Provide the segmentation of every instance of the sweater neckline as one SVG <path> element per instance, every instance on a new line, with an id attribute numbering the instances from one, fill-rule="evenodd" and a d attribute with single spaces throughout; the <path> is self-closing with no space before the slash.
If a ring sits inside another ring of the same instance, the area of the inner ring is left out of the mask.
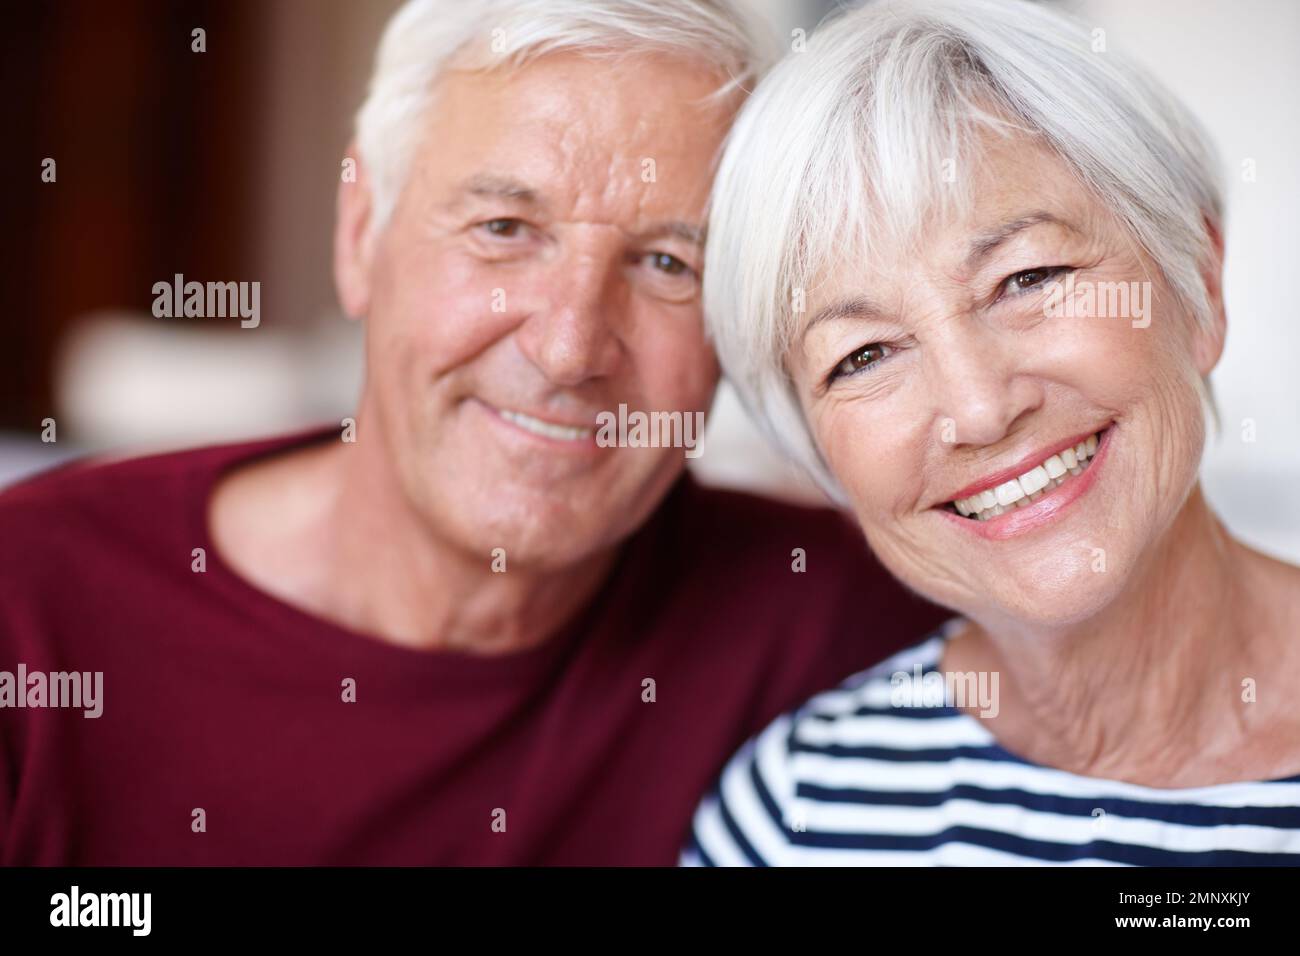
<path id="1" fill-rule="evenodd" d="M 284 436 L 205 449 L 188 477 L 190 534 L 206 554 L 206 580 L 220 591 L 221 598 L 257 624 L 298 645 L 303 654 L 313 658 L 325 655 L 341 664 L 366 665 L 368 675 L 387 676 L 400 683 L 408 679 L 422 685 L 432 680 L 474 685 L 525 680 L 550 669 L 574 647 L 580 637 L 592 632 L 610 604 L 610 590 L 627 576 L 621 573 L 629 557 L 626 546 L 616 559 L 606 584 L 589 604 L 546 640 L 528 649 L 492 655 L 445 649 L 425 650 L 398 645 L 380 636 L 352 628 L 276 597 L 236 571 L 225 559 L 212 537 L 208 514 L 209 502 L 218 482 L 232 470 L 262 458 L 302 448 L 337 437 L 337 427 L 320 427 Z"/>

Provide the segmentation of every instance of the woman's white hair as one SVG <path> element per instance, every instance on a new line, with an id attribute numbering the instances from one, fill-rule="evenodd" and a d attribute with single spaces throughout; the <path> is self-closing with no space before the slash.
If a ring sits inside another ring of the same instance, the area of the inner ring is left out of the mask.
<path id="1" fill-rule="evenodd" d="M 1200 322 L 1211 320 L 1201 269 L 1213 252 L 1207 225 L 1221 229 L 1222 203 L 1214 152 L 1202 130 L 1184 107 L 1142 70 L 1105 46 L 1104 34 L 1049 8 L 1020 0 L 881 0 L 822 25 L 809 40 L 806 52 L 790 54 L 759 86 L 733 127 L 714 185 L 703 283 L 706 317 L 724 369 L 763 431 L 805 468 L 833 498 L 844 499 L 808 429 L 784 362 L 804 298 L 818 278 L 849 256 L 866 257 L 873 235 L 913 243 L 929 214 L 969 202 L 960 170 L 969 169 L 978 128 L 1025 132 L 1052 149 L 1122 222 L 1158 267 L 1185 309 Z"/>
<path id="2" fill-rule="evenodd" d="M 403 187 L 419 140 L 420 122 L 431 102 L 437 78 L 446 69 L 490 69 L 521 66 L 548 53 L 577 50 L 592 56 L 615 57 L 645 53 L 673 54 L 704 62 L 729 77 L 716 94 L 721 97 L 738 88 L 749 89 L 775 58 L 774 36 L 729 0 L 410 0 L 392 16 L 381 40 L 367 96 L 356 118 L 356 141 L 371 178 L 375 206 L 374 225 L 379 229 L 388 219 Z"/>

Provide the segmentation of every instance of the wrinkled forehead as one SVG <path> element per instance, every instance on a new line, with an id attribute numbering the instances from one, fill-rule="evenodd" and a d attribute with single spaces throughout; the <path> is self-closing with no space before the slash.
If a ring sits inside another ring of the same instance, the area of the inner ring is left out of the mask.
<path id="1" fill-rule="evenodd" d="M 703 64 L 661 54 L 634 53 L 618 60 L 573 53 L 555 53 L 515 66 L 486 69 L 454 67 L 439 77 L 422 121 L 422 134 L 413 162 L 412 176 L 433 192 L 445 191 L 478 177 L 516 183 L 533 197 L 547 202 L 556 216 L 619 218 L 699 212 L 707 198 L 715 156 L 736 104 L 709 98 L 718 87 L 719 75 Z"/>

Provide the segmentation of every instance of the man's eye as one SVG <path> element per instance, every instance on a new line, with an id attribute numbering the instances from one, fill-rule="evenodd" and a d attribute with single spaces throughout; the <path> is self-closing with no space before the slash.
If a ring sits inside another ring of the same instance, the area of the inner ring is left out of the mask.
<path id="1" fill-rule="evenodd" d="M 661 253 L 651 253 L 648 257 L 650 265 L 657 270 L 670 275 L 678 275 L 690 271 L 690 267 L 681 260 L 669 254 Z"/>
<path id="2" fill-rule="evenodd" d="M 1042 267 L 1019 272 L 1009 277 L 1004 281 L 1002 289 L 1003 293 L 1013 295 L 1039 287 L 1058 275 L 1066 271 L 1065 267 Z"/>
<path id="3" fill-rule="evenodd" d="M 479 225 L 491 235 L 502 238 L 515 238 L 524 226 L 520 220 L 507 218 L 490 220 Z"/>
<path id="4" fill-rule="evenodd" d="M 878 343 L 874 343 L 865 346 L 849 354 L 832 371 L 828 381 L 833 381 L 838 378 L 853 375 L 874 365 L 893 352 L 888 346 Z"/>

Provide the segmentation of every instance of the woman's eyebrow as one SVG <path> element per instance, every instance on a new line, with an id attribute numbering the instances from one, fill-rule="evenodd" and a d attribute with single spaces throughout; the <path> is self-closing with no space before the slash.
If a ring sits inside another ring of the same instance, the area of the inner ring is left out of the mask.
<path id="1" fill-rule="evenodd" d="M 1011 219 L 976 238 L 971 244 L 965 265 L 966 271 L 972 271 L 998 247 L 1019 233 L 1031 227 L 1046 223 L 1055 224 L 1076 233 L 1080 231 L 1072 224 L 1053 213 L 1039 210 Z M 886 313 L 865 295 L 851 295 L 835 301 L 818 311 L 802 330 L 800 336 L 801 342 L 815 326 L 824 322 L 839 319 L 884 319 Z"/>
<path id="2" fill-rule="evenodd" d="M 1047 211 L 1036 211 L 1008 221 L 975 239 L 971 244 L 965 264 L 965 271 L 970 272 L 976 268 L 999 246 L 1017 234 L 1033 226 L 1045 223 L 1055 224 L 1075 232 L 1079 232 L 1072 224 Z"/>
<path id="3" fill-rule="evenodd" d="M 866 296 L 855 295 L 836 300 L 818 311 L 800 333 L 800 342 L 804 340 L 813 327 L 823 322 L 841 319 L 884 319 L 884 311 Z"/>

